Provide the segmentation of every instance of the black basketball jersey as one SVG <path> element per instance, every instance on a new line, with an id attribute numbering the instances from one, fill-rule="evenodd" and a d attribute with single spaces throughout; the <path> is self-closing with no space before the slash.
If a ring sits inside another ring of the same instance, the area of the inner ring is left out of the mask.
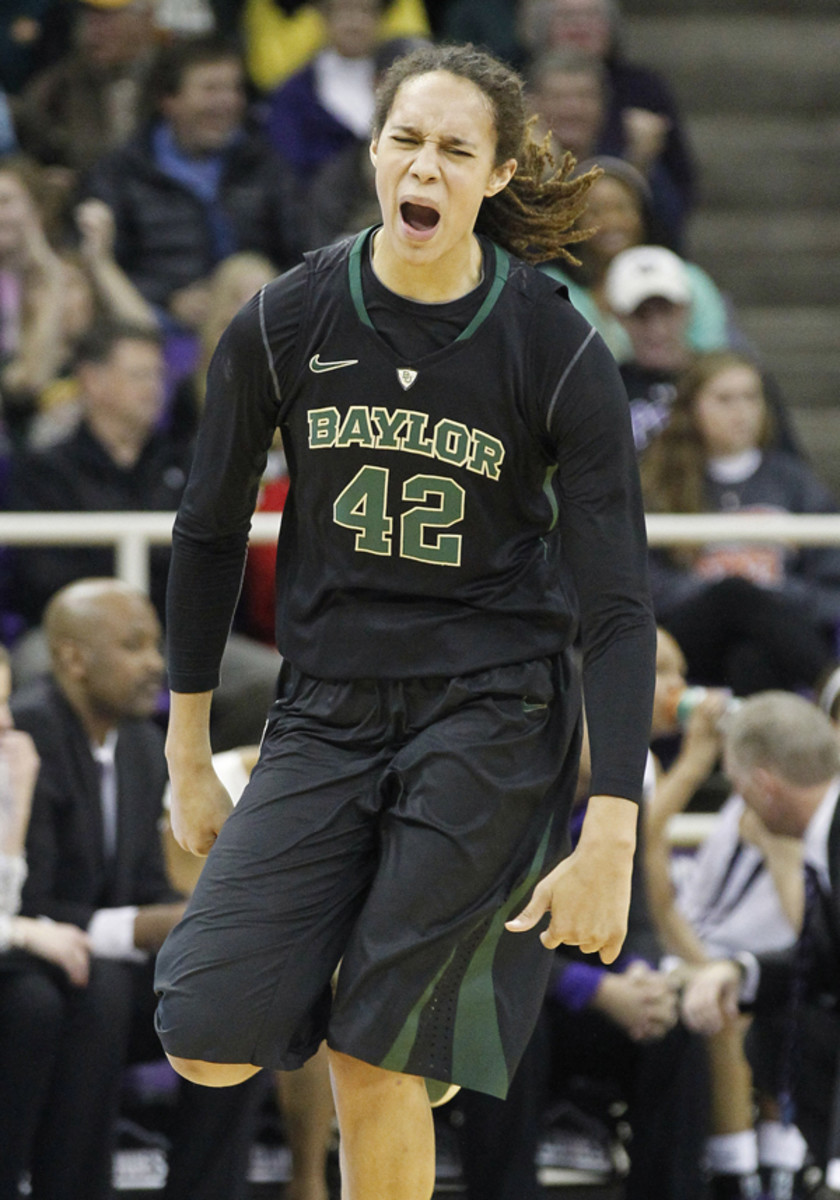
<path id="1" fill-rule="evenodd" d="M 369 233 L 310 254 L 296 282 L 281 276 L 234 320 L 216 353 L 208 387 L 208 408 L 187 493 L 176 523 L 168 624 L 171 678 L 175 690 L 196 691 L 213 686 L 220 650 L 217 613 L 232 606 L 262 462 L 276 422 L 282 431 L 292 481 L 277 552 L 277 640 L 280 651 L 301 670 L 322 678 L 452 676 L 559 652 L 573 642 L 580 604 L 590 684 L 608 700 L 616 683 L 607 673 L 624 671 L 647 694 L 652 625 L 646 590 L 644 525 L 625 394 L 614 361 L 600 339 L 548 277 L 491 245 L 484 247 L 491 274 L 482 305 L 454 341 L 416 360 L 407 361 L 376 331 L 365 304 L 361 269 Z M 292 333 L 286 308 L 292 286 L 299 300 Z M 195 627 L 196 600 L 215 633 Z"/>
<path id="2" fill-rule="evenodd" d="M 281 534 L 278 580 L 278 637 L 281 651 L 304 669 L 321 675 L 329 662 L 343 676 L 457 674 L 555 651 L 570 639 L 571 608 L 561 576 L 551 453 L 543 413 L 529 407 L 528 327 L 531 307 L 512 280 L 509 256 L 495 247 L 493 284 L 475 318 L 450 345 L 417 361 L 405 361 L 381 339 L 368 317 L 361 286 L 362 238 L 352 247 L 315 256 L 296 354 L 278 379 L 283 434 L 292 482 Z"/>

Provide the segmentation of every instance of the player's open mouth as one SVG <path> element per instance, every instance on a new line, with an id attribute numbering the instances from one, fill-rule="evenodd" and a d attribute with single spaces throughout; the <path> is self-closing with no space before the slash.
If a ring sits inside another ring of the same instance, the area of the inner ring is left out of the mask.
<path id="1" fill-rule="evenodd" d="M 438 211 L 430 206 L 412 201 L 403 201 L 400 206 L 400 213 L 404 227 L 411 237 L 417 240 L 424 240 L 432 235 L 440 220 L 440 215 Z"/>

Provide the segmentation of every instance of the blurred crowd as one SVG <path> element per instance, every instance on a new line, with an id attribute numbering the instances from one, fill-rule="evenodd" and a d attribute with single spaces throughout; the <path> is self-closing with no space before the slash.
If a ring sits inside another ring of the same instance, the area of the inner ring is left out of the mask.
<path id="1" fill-rule="evenodd" d="M 377 80 L 396 58 L 427 38 L 474 41 L 523 72 L 533 117 L 556 157 L 572 154 L 580 171 L 601 167 L 579 226 L 576 260 L 543 264 L 616 355 L 626 388 L 646 507 L 649 513 L 828 512 L 837 504 L 801 452 L 783 394 L 740 326 L 738 311 L 703 266 L 687 257 L 698 166 L 663 64 L 627 59 L 617 0 L 8 0 L 0 14 L 0 509 L 31 513 L 174 511 L 190 468 L 209 361 L 223 328 L 248 298 L 310 250 L 377 223 L 373 170 L 367 150 Z M 680 997 L 709 958 L 762 955 L 794 944 L 804 904 L 801 887 L 802 825 L 784 829 L 749 794 L 757 785 L 734 750 L 724 778 L 722 718 L 729 698 L 797 693 L 817 725 L 839 698 L 840 548 L 746 542 L 663 548 L 650 554 L 653 603 L 662 626 L 646 827 L 627 954 L 610 970 L 561 952 L 543 1023 L 508 1102 L 463 1095 L 456 1126 L 470 1200 L 529 1200 L 537 1196 L 535 1161 L 551 1153 L 550 1129 L 592 1137 L 622 1103 L 631 1132 L 627 1197 L 697 1200 L 709 1196 L 789 1200 L 808 1161 L 840 1189 L 840 1151 L 801 1133 L 768 1081 L 767 1043 L 761 1045 L 762 1092 L 757 1102 L 742 1034 L 746 1019 L 710 1034 L 709 1003 L 680 1020 Z M 71 795 L 95 803 L 139 774 L 145 785 L 143 837 L 155 838 L 165 777 L 160 740 L 151 731 L 165 724 L 162 664 L 155 657 L 163 623 L 168 550 L 152 552 L 149 600 L 107 582 L 115 574 L 110 547 L 43 545 L 0 549 L 0 1200 L 14 1200 L 22 1172 L 29 1172 L 34 1200 L 107 1196 L 120 1079 L 139 1042 L 148 1050 L 151 1007 L 133 992 L 195 877 L 173 846 L 138 857 L 129 870 L 114 845 L 104 860 L 77 816 L 69 816 L 61 782 L 72 776 Z M 234 790 L 246 777 L 273 693 L 279 662 L 274 648 L 273 549 L 253 546 L 214 707 L 214 750 L 233 755 Z M 259 1102 L 256 1086 L 222 1102 L 182 1089 L 167 1195 L 171 1200 L 236 1200 Z M 323 1062 L 277 1084 L 296 1165 L 291 1200 L 327 1200 L 324 1170 L 333 1118 Z M 667 821 L 711 778 L 731 791 L 700 874 L 674 873 Z M 267 467 L 259 507 L 280 510 L 289 489 L 278 437 Z M 117 733 L 126 719 L 150 726 L 134 748 L 121 733 L 121 782 L 103 783 L 93 764 L 113 764 Z M 688 682 L 709 689 L 691 718 L 676 715 Z M 806 787 L 788 760 L 747 764 Z M 108 1050 L 97 1073 L 80 1067 L 106 1026 Z M 13 1125 L 5 1120 L 34 1071 L 38 1085 Z M 130 616 L 138 630 L 135 645 L 121 639 Z M 90 742 L 113 747 L 81 763 Z M 14 684 L 16 734 L 5 695 Z M 615 1171 L 615 1124 L 606 1130 Z"/>

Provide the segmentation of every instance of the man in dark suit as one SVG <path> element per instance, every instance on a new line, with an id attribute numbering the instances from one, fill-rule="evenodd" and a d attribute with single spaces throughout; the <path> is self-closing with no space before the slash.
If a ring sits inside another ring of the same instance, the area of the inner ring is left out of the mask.
<path id="1" fill-rule="evenodd" d="M 33 737 L 41 762 L 27 840 L 28 877 L 22 895 L 23 914 L 74 923 L 87 931 L 92 955 L 88 985 L 74 989 L 52 975 L 61 1024 L 52 1075 L 42 1107 L 31 1158 L 34 1200 L 103 1200 L 111 1195 L 111 1156 L 122 1072 L 132 1044 L 153 1043 L 152 958 L 183 908 L 166 877 L 160 834 L 161 805 L 166 776 L 162 734 L 150 719 L 163 679 L 159 621 L 149 600 L 140 593 L 113 579 L 86 579 L 63 588 L 49 603 L 44 619 L 53 673 L 13 697 L 15 721 Z M 177 1135 L 169 1162 L 168 1200 L 227 1200 L 244 1195 L 252 1116 L 260 1091 L 259 1083 L 227 1093 L 180 1085 Z M 20 1046 L 20 1060 L 3 1069 L 18 1070 L 26 1087 L 26 1045 Z"/>
<path id="2" fill-rule="evenodd" d="M 720 961 L 703 968 L 688 985 L 683 1003 L 684 1018 L 699 1032 L 713 1033 L 745 1006 L 756 1014 L 746 1045 L 757 1086 L 778 1094 L 783 1120 L 795 1119 L 816 1162 L 826 1169 L 822 1197 L 840 1198 L 840 863 L 840 746 L 834 726 L 818 708 L 792 693 L 768 692 L 749 698 L 731 720 L 726 732 L 724 762 L 729 779 L 772 833 L 802 838 L 806 897 L 802 929 L 796 948 L 776 954 Z"/>

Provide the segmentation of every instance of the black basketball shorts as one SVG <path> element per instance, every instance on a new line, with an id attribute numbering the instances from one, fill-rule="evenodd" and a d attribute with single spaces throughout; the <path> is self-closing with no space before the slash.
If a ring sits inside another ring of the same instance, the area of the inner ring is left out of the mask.
<path id="1" fill-rule="evenodd" d="M 453 679 L 330 681 L 312 679 L 285 664 L 279 701 L 272 708 L 258 763 L 239 803 L 220 832 L 184 916 L 161 950 L 157 961 L 158 1031 L 167 1053 L 184 1058 L 294 1069 L 313 1054 L 324 1037 L 334 1049 L 386 1068 L 504 1096 L 540 1011 L 553 955 L 540 944 L 538 930 L 513 934 L 503 924 L 524 906 L 535 883 L 567 852 L 567 822 L 576 784 L 580 737 L 580 697 L 576 670 L 566 656 L 500 667 Z M 335 993 L 330 982 L 340 962 Z"/>

